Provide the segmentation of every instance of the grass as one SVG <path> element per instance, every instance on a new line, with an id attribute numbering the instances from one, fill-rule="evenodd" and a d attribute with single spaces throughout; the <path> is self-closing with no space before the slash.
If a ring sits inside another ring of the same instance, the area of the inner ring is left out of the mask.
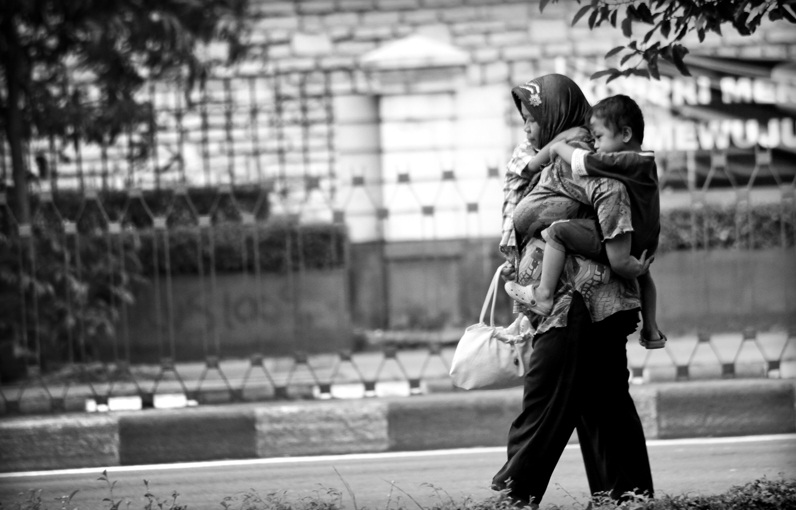
<path id="1" fill-rule="evenodd" d="M 605 495 L 598 495 L 585 502 L 574 499 L 569 506 L 542 505 L 542 510 L 782 510 L 796 508 L 796 480 L 762 478 L 746 484 L 733 487 L 725 493 L 716 495 L 662 495 L 654 499 L 643 496 L 628 495 L 628 500 L 621 503 L 616 502 Z M 347 482 L 340 476 L 353 505 L 344 505 L 344 492 L 333 488 L 325 488 L 314 495 L 293 500 L 285 490 L 261 494 L 253 490 L 225 497 L 217 504 L 219 509 L 228 510 L 342 510 L 346 508 L 367 510 L 357 505 L 356 498 Z M 384 510 L 520 510 L 527 507 L 519 507 L 504 493 L 482 500 L 476 500 L 469 497 L 455 499 L 444 490 L 431 484 L 423 484 L 435 492 L 437 497 L 435 502 L 428 506 L 422 506 L 413 496 L 393 483 Z M 55 506 L 49 506 L 42 497 L 42 490 L 33 490 L 20 495 L 21 499 L 8 506 L 0 502 L 1 509 L 28 510 L 43 510 L 47 509 L 72 510 L 80 509 L 72 501 L 78 490 L 73 491 L 70 495 L 54 499 Z M 151 492 L 148 481 L 144 480 L 144 510 L 190 510 L 178 502 L 179 495 L 175 490 L 166 498 L 162 499 Z M 110 510 L 130 509 L 131 501 L 114 496 L 116 482 L 109 479 L 106 471 L 97 479 L 107 486 L 108 495 L 103 500 L 103 508 Z"/>

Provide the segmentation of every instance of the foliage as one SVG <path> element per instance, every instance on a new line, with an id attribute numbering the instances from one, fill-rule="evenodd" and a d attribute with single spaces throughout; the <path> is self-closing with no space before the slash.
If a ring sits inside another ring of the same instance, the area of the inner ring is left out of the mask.
<path id="1" fill-rule="evenodd" d="M 28 174 L 23 149 L 25 142 L 33 139 L 54 140 L 62 148 L 85 141 L 107 146 L 123 133 L 129 134 L 134 157 L 145 158 L 151 145 L 153 112 L 150 105 L 136 96 L 148 78 L 177 80 L 188 88 L 203 80 L 207 67 L 197 51 L 203 45 L 219 39 L 227 43 L 231 60 L 242 54 L 246 0 L 87 0 L 73 1 L 51 0 L 6 0 L 0 3 L 0 84 L 3 88 L 2 128 L 10 146 L 15 188 L 18 196 L 18 214 L 22 222 L 28 222 L 27 184 Z"/>
<path id="2" fill-rule="evenodd" d="M 723 26 L 729 25 L 742 36 L 751 35 L 759 28 L 764 19 L 796 23 L 796 14 L 792 0 L 739 0 L 723 1 L 701 0 L 651 0 L 638 2 L 603 0 L 589 0 L 573 15 L 572 26 L 588 15 L 587 21 L 590 29 L 609 23 L 614 28 L 620 27 L 624 36 L 631 40 L 627 45 L 615 47 L 605 55 L 606 60 L 622 54 L 618 67 L 613 67 L 593 73 L 592 80 L 607 76 L 609 81 L 619 77 L 635 75 L 660 79 L 658 64 L 660 58 L 673 64 L 682 75 L 690 76 L 687 64 L 684 60 L 689 51 L 682 42 L 689 33 L 695 32 L 701 43 L 708 32 L 712 32 L 721 36 Z M 643 37 L 634 36 L 633 27 L 640 24 L 648 26 Z M 539 5 L 542 11 L 552 0 L 542 0 Z"/>
<path id="3" fill-rule="evenodd" d="M 663 495 L 653 499 L 628 493 L 620 503 L 604 495 L 597 495 L 588 502 L 588 508 L 596 510 L 781 510 L 796 508 L 796 480 L 783 479 L 773 480 L 762 478 L 740 486 L 735 486 L 723 494 L 713 495 Z M 312 497 L 305 497 L 298 501 L 289 499 L 286 491 L 276 491 L 261 495 L 253 490 L 225 497 L 219 504 L 225 510 L 341 510 L 347 506 L 343 504 L 343 492 L 334 488 L 322 488 Z M 391 482 L 385 510 L 405 510 L 418 508 L 422 510 L 514 510 L 531 508 L 518 504 L 504 493 L 482 500 L 476 500 L 469 496 L 456 500 L 444 490 L 431 484 L 422 484 L 434 492 L 437 498 L 430 506 L 424 508 L 413 496 Z M 169 500 L 161 500 L 150 491 L 148 481 L 144 480 L 146 492 L 144 510 L 160 509 L 173 510 L 185 510 L 187 506 L 176 503 L 179 495 L 175 490 Z M 25 494 L 26 498 L 9 507 L 19 510 L 44 510 L 48 508 L 41 495 L 42 490 L 32 490 Z M 109 510 L 117 510 L 123 506 L 130 509 L 131 501 L 115 497 L 113 493 L 117 482 L 108 479 L 107 470 L 98 479 L 106 484 L 109 494 L 103 501 Z M 57 498 L 61 510 L 68 510 L 77 490 L 70 495 Z M 563 510 L 567 508 L 585 508 L 585 504 L 573 499 L 574 506 L 562 507 L 555 505 L 544 506 L 549 510 Z M 344 479 L 342 481 L 353 501 L 353 510 L 359 510 L 354 496 Z"/>
<path id="4" fill-rule="evenodd" d="M 120 239 L 113 240 L 106 236 L 91 233 L 84 235 L 70 234 L 36 223 L 30 235 L 25 236 L 0 234 L 0 333 L 3 338 L 17 338 L 19 344 L 35 354 L 41 352 L 65 360 L 86 361 L 91 359 L 95 345 L 115 333 L 122 306 L 133 302 L 134 287 L 143 281 L 136 247 Z M 41 359 L 45 365 L 51 359 Z"/>
<path id="5" fill-rule="evenodd" d="M 261 271 L 283 273 L 305 269 L 326 269 L 343 267 L 345 263 L 345 250 L 347 236 L 343 226 L 324 224 L 302 224 L 285 220 L 250 225 L 228 222 L 217 224 L 207 228 L 192 226 L 177 226 L 165 231 L 149 229 L 137 232 L 142 248 L 140 254 L 145 275 L 152 275 L 156 273 L 178 275 L 202 274 L 209 275 L 212 267 L 218 273 L 253 272 L 257 269 Z M 168 242 L 169 265 L 167 270 L 164 253 Z"/>
<path id="6" fill-rule="evenodd" d="M 675 209 L 661 212 L 661 233 L 659 239 L 659 253 L 692 249 L 762 249 L 793 246 L 796 233 L 796 214 L 793 209 L 780 205 L 759 205 L 749 208 L 725 206 L 706 206 L 694 209 Z"/>

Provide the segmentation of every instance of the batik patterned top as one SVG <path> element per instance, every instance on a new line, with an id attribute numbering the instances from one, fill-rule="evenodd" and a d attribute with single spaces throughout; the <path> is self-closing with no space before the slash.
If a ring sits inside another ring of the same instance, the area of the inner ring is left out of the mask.
<path id="1" fill-rule="evenodd" d="M 592 218 L 596 214 L 606 239 L 632 230 L 630 203 L 624 185 L 616 180 L 608 178 L 595 178 L 573 175 L 570 165 L 558 158 L 543 169 L 538 182 L 534 186 L 526 172 L 507 169 L 505 190 L 512 195 L 506 195 L 504 203 L 504 230 L 500 250 L 513 261 L 517 270 L 518 283 L 523 285 L 534 284 L 539 280 L 544 242 L 539 237 L 541 231 L 554 221 L 582 215 L 582 205 L 593 207 Z M 565 327 L 573 292 L 582 293 L 593 322 L 600 321 L 620 311 L 640 308 L 640 301 L 635 282 L 616 276 L 608 266 L 576 255 L 568 255 L 563 274 L 556 291 L 552 313 L 547 317 L 537 317 L 517 302 L 515 310 L 528 314 L 536 328 L 536 335 L 553 328 Z M 512 158 L 515 168 L 521 160 L 517 155 L 523 144 L 519 145 Z M 521 197 L 519 201 L 507 206 L 509 200 Z M 514 238 L 505 231 L 509 225 L 512 229 Z M 510 220 L 505 216 L 508 212 L 511 216 Z"/>

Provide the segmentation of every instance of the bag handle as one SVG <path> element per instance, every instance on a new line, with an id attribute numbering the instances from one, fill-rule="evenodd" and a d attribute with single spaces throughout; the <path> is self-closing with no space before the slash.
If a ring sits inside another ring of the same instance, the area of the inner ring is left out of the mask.
<path id="1" fill-rule="evenodd" d="M 491 309 L 489 326 L 494 326 L 494 313 L 499 280 L 502 268 L 501 264 L 497 269 L 493 277 L 487 292 L 480 314 L 479 323 L 484 323 L 486 312 L 489 307 L 491 300 Z"/>

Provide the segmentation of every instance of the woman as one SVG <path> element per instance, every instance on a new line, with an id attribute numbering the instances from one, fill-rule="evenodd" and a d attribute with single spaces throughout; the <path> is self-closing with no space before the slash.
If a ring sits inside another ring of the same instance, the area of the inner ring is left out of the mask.
<path id="1" fill-rule="evenodd" d="M 506 490 L 513 499 L 536 506 L 541 501 L 553 471 L 573 431 L 577 429 L 591 492 L 608 492 L 618 500 L 627 492 L 654 493 L 642 426 L 629 392 L 626 349 L 627 336 L 636 329 L 640 304 L 635 285 L 612 274 L 599 263 L 570 255 L 555 294 L 555 305 L 549 317 L 529 316 L 536 327 L 531 360 L 524 382 L 523 410 L 510 426 L 506 463 L 493 478 L 493 489 Z M 585 125 L 590 107 L 578 86 L 563 75 L 546 75 L 511 90 L 524 121 L 527 140 L 516 148 L 506 174 L 503 235 L 500 248 L 508 260 L 506 273 L 526 285 L 539 275 L 539 232 L 553 221 L 577 215 L 593 214 L 617 233 L 627 232 L 630 227 L 629 199 L 622 184 L 612 179 L 584 179 L 573 176 L 570 168 L 562 160 L 547 163 L 543 148 L 555 138 L 578 136 L 585 142 L 584 132 L 577 127 Z M 541 160 L 546 163 L 537 177 L 533 172 Z"/>

